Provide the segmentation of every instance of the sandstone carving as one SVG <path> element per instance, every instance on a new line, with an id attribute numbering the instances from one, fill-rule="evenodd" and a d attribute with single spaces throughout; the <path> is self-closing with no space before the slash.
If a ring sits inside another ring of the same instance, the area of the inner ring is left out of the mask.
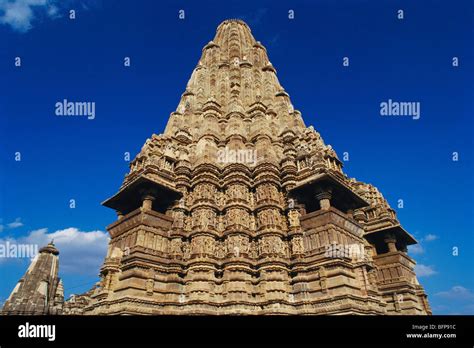
<path id="1" fill-rule="evenodd" d="M 51 245 L 39 255 L 46 260 L 39 269 L 33 268 L 6 302 L 3 310 L 7 313 L 76 313 L 96 315 L 119 314 L 260 314 L 431 314 L 426 295 L 414 272 L 414 262 L 406 251 L 406 246 L 417 242 L 401 225 L 392 209 L 377 188 L 349 177 L 342 170 L 343 165 L 330 145 L 325 144 L 319 133 L 312 127 L 307 127 L 282 86 L 262 44 L 255 40 L 248 25 L 240 20 L 226 20 L 218 26 L 215 38 L 206 45 L 175 111 L 171 113 L 163 134 L 151 136 L 130 165 L 130 170 L 117 194 L 105 201 L 104 205 L 117 211 L 118 219 L 107 228 L 110 234 L 110 250 L 119 249 L 122 253 L 106 256 L 100 272 L 100 283 L 73 303 L 61 300 L 61 286 L 57 278 L 55 251 Z M 36 290 L 43 274 L 48 277 L 49 289 L 46 293 Z M 29 301 L 48 305 L 29 306 L 24 300 L 31 291 L 36 291 Z M 196 289 L 203 289 L 196 302 Z M 352 254 L 357 249 L 368 255 Z"/>

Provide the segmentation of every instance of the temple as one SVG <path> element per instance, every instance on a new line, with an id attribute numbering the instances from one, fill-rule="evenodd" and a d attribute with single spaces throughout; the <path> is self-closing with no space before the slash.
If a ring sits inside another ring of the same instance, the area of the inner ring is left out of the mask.
<path id="1" fill-rule="evenodd" d="M 426 295 L 414 272 L 415 261 L 407 254 L 407 246 L 417 242 L 400 224 L 394 211 L 375 187 L 347 176 L 342 170 L 343 165 L 330 145 L 326 145 L 314 127 L 307 127 L 277 78 L 276 69 L 269 60 L 265 47 L 252 36 L 250 28 L 242 20 L 226 20 L 218 26 L 215 38 L 206 45 L 175 111 L 171 113 L 163 134 L 151 136 L 130 165 L 130 170 L 118 192 L 102 204 L 117 212 L 117 220 L 107 227 L 111 237 L 107 254 L 100 272 L 100 284 L 90 292 L 76 308 L 76 313 L 99 315 L 132 314 L 222 315 L 229 314 L 261 315 L 274 314 L 312 315 L 321 314 L 431 314 Z M 232 160 L 233 156 L 223 156 L 221 151 L 233 151 L 254 155 L 251 161 Z"/>
<path id="2" fill-rule="evenodd" d="M 61 314 L 64 299 L 62 282 L 58 276 L 59 260 L 58 256 L 59 252 L 56 248 L 53 241 L 46 246 L 40 249 L 39 252 L 32 261 L 24 276 L 21 278 L 4 304 L 1 314 L 6 315 L 38 315 Z"/>

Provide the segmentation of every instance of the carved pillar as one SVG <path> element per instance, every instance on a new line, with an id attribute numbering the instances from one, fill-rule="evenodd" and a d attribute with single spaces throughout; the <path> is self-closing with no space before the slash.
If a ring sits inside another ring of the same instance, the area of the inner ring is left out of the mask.
<path id="1" fill-rule="evenodd" d="M 332 197 L 332 195 L 330 191 L 323 191 L 325 192 L 320 192 L 316 194 L 316 198 L 319 202 L 321 210 L 329 210 L 329 209 L 331 205 L 330 200 Z"/>
<path id="2" fill-rule="evenodd" d="M 146 286 L 146 293 L 148 296 L 152 296 L 154 292 L 155 278 L 155 272 L 153 268 L 150 268 L 147 273 L 147 278 L 145 288 Z"/>
<path id="3" fill-rule="evenodd" d="M 121 220 L 124 216 L 122 212 L 117 210 L 116 212 L 118 220 Z"/>
<path id="4" fill-rule="evenodd" d="M 111 273 L 107 273 L 106 278 L 105 276 L 104 287 L 105 290 L 109 290 L 111 282 Z"/>
<path id="5" fill-rule="evenodd" d="M 394 307 L 396 312 L 400 312 L 401 310 L 400 303 L 403 299 L 403 297 L 402 295 L 398 295 L 395 291 L 395 293 L 393 293 L 393 299 Z"/>
<path id="6" fill-rule="evenodd" d="M 155 198 L 154 196 L 148 194 L 143 197 L 142 208 L 145 211 L 151 211 L 152 209 L 152 205 Z"/>
<path id="7" fill-rule="evenodd" d="M 320 283 L 321 291 L 324 293 L 328 292 L 327 291 L 327 275 L 326 271 L 324 267 L 320 267 L 319 270 Z"/>
<path id="8" fill-rule="evenodd" d="M 396 239 L 394 235 L 387 235 L 384 240 L 384 241 L 387 245 L 389 253 L 390 252 L 395 252 L 397 251 L 396 244 Z"/>

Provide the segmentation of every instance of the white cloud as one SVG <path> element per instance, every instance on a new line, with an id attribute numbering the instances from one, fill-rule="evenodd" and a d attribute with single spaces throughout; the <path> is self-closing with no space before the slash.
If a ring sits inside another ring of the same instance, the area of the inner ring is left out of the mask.
<path id="1" fill-rule="evenodd" d="M 417 264 L 416 266 L 415 264 L 415 272 L 418 277 L 428 277 L 438 273 L 432 268 L 434 267 L 430 266 L 429 266 L 421 264 Z"/>
<path id="2" fill-rule="evenodd" d="M 0 219 L 0 232 L 2 232 L 6 229 L 14 229 L 20 227 L 21 227 L 24 225 L 21 221 L 21 218 L 16 218 L 15 221 L 5 224 L 7 225 L 2 224 L 3 220 L 4 219 Z"/>
<path id="3" fill-rule="evenodd" d="M 18 228 L 18 227 L 22 227 L 23 225 L 22 221 L 21 223 L 21 218 L 16 218 L 15 221 L 12 222 L 7 224 L 7 227 L 11 229 Z"/>
<path id="4" fill-rule="evenodd" d="M 408 248 L 409 253 L 417 255 L 425 253 L 424 252 L 424 250 L 422 246 L 418 243 L 419 244 L 409 245 Z"/>
<path id="5" fill-rule="evenodd" d="M 462 286 L 458 285 L 457 286 L 453 286 L 450 290 L 436 293 L 435 296 L 437 296 L 448 299 L 465 300 L 469 300 L 474 299 L 474 293 L 470 291 L 470 290 Z"/>
<path id="6" fill-rule="evenodd" d="M 96 276 L 103 261 L 106 255 L 109 238 L 107 233 L 99 230 L 86 232 L 73 227 L 49 233 L 47 228 L 40 229 L 31 231 L 27 236 L 16 238 L 7 238 L 10 243 L 32 244 L 36 245 L 40 248 L 46 245 L 52 240 L 60 253 L 59 258 L 60 259 L 59 268 L 60 273 L 90 275 Z"/>
<path id="7" fill-rule="evenodd" d="M 435 293 L 433 297 L 432 296 L 432 301 L 435 305 L 432 307 L 436 314 L 443 314 L 454 315 L 458 314 L 465 315 L 474 315 L 474 292 L 467 288 L 463 286 L 459 285 L 455 285 L 449 290 Z"/>
<path id="8" fill-rule="evenodd" d="M 422 246 L 422 242 L 430 242 L 435 240 L 439 238 L 437 235 L 432 234 L 428 234 L 424 237 L 419 239 L 419 240 L 418 244 L 408 246 L 408 250 L 410 254 L 417 255 L 424 254 L 425 252 L 425 248 L 426 247 Z"/>
<path id="9" fill-rule="evenodd" d="M 424 240 L 427 241 L 432 241 L 438 239 L 438 236 L 433 234 L 429 234 L 425 236 Z"/>
<path id="10" fill-rule="evenodd" d="M 46 16 L 50 18 L 54 18 L 58 17 L 58 8 L 55 4 L 59 0 L 0 0 L 0 23 L 8 25 L 14 30 L 20 32 L 26 32 L 32 28 L 32 23 L 40 16 Z"/>

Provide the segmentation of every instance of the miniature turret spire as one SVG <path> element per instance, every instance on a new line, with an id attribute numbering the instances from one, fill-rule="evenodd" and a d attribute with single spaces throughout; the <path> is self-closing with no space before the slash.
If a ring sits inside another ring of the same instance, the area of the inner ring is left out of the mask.
<path id="1" fill-rule="evenodd" d="M 62 284 L 58 275 L 59 265 L 59 252 L 52 241 L 40 249 L 38 254 L 34 258 L 25 274 L 19 281 L 8 298 L 3 307 L 2 314 L 36 315 L 57 314 L 61 313 L 64 297 Z"/>

